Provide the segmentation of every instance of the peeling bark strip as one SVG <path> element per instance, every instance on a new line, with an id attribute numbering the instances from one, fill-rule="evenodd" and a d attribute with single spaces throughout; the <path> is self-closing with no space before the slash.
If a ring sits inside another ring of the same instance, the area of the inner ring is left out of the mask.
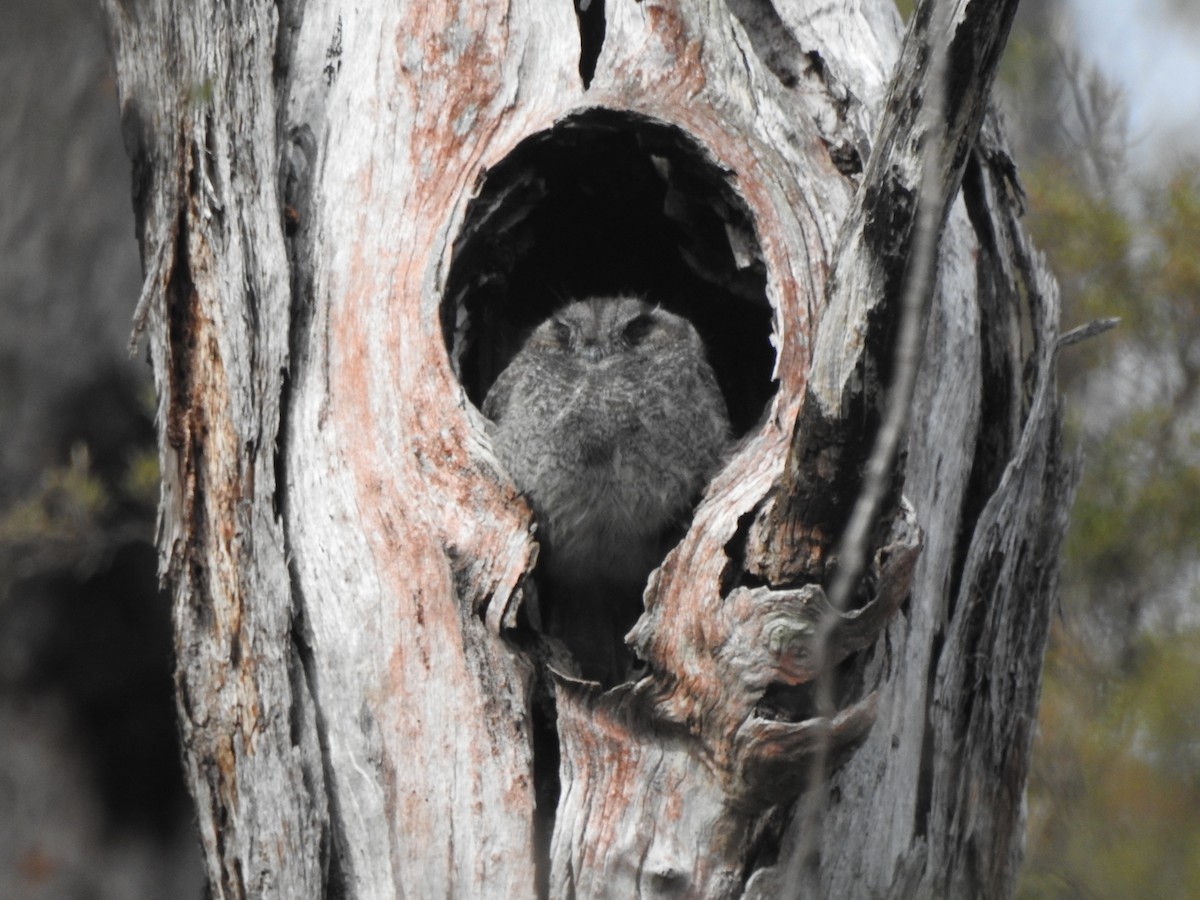
<path id="1" fill-rule="evenodd" d="M 762 0 L 475 0 L 399 4 L 320 0 L 241 0 L 222 8 L 172 0 L 107 0 L 146 282 L 138 307 L 158 385 L 163 489 L 159 551 L 175 604 L 178 697 L 189 778 L 214 897 L 781 897 L 806 886 L 814 896 L 1008 896 L 1016 874 L 1020 806 L 1071 472 L 1061 453 L 1053 367 L 1058 315 L 1055 287 L 1019 229 L 1012 164 L 988 110 L 988 90 L 1015 2 L 921 2 L 905 38 L 891 0 L 840 5 Z M 535 527 L 528 507 L 495 461 L 476 405 L 520 334 L 567 295 L 639 292 L 694 319 L 742 439 L 651 582 L 631 644 L 647 665 L 644 677 L 606 692 L 556 673 L 559 651 L 537 632 Z M 835 610 L 828 596 L 831 554 L 854 505 L 893 374 L 893 342 L 918 219 L 934 205 L 941 232 L 910 429 L 854 608 Z M 814 765 L 827 780 L 814 818 L 793 812 Z M 946 90 L 932 83 L 935 48 L 948 47 Z M 940 92 L 945 103 L 932 128 L 922 110 Z M 937 162 L 931 194 L 920 173 L 931 153 Z M 1032 323 L 1033 345 L 1021 349 L 1020 322 Z M 829 702 L 812 685 L 833 673 Z"/>
<path id="2" fill-rule="evenodd" d="M 893 77 L 862 184 L 841 229 L 830 280 L 829 300 L 818 336 L 805 399 L 780 490 L 749 552 L 753 571 L 775 584 L 823 579 L 830 545 L 842 534 L 863 478 L 863 472 L 893 379 L 895 340 L 921 203 L 934 205 L 937 223 L 946 220 L 988 105 L 991 85 L 1018 1 L 977 2 L 936 11 L 936 2 L 919 2 L 906 36 L 900 63 Z M 925 115 L 926 100 L 942 101 L 941 111 Z M 945 48 L 946 64 L 935 69 L 930 62 Z M 927 159 L 936 165 L 926 180 Z M 945 78 L 945 88 L 932 80 Z"/>

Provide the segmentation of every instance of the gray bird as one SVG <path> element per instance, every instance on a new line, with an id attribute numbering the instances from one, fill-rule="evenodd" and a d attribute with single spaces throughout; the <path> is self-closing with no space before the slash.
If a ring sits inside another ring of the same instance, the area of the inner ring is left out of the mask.
<path id="1" fill-rule="evenodd" d="M 549 632 L 563 641 L 572 652 L 584 676 L 608 683 L 626 676 L 633 659 L 622 640 L 642 611 L 641 596 L 648 577 L 686 525 L 698 496 L 720 462 L 731 435 L 726 407 L 697 331 L 688 320 L 635 298 L 590 298 L 566 305 L 536 328 L 488 392 L 483 407 L 499 459 L 532 504 L 539 525 L 540 579 Z"/>

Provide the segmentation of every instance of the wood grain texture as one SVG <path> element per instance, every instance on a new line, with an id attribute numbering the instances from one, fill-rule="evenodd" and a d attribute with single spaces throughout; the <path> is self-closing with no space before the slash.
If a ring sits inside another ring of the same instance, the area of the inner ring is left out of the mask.
<path id="1" fill-rule="evenodd" d="M 171 0 L 107 0 L 147 283 L 140 309 L 159 392 L 162 569 L 175 598 L 179 703 L 189 774 L 214 897 L 786 896 L 805 884 L 817 896 L 1008 896 L 1019 859 L 1020 804 L 1072 469 L 1061 451 L 1053 368 L 1058 316 L 1056 291 L 1018 225 L 1019 189 L 986 96 L 1014 3 L 947 3 L 948 31 L 932 27 L 934 3 L 921 3 L 907 38 L 888 0 L 835 5 L 792 0 L 609 0 L 595 73 L 584 87 L 577 20 L 571 0 L 352 3 L 347 0 L 243 0 L 217 9 Z M 740 197 L 755 232 L 725 224 L 734 254 L 764 268 L 778 386 L 768 408 L 708 488 L 687 533 L 652 576 L 631 642 L 648 665 L 644 678 L 606 693 L 551 670 L 530 600 L 538 544 L 530 510 L 495 460 L 471 391 L 458 382 L 477 278 L 448 289 L 460 239 L 511 230 L 539 202 L 536 172 L 497 197 L 488 216 L 471 212 L 492 175 L 570 122 L 584 142 L 601 109 L 643 141 L 648 160 L 689 159 L 711 200 L 723 190 Z M 900 271 L 907 265 L 923 155 L 936 140 L 949 147 L 936 181 L 940 241 L 911 422 L 894 497 L 855 609 L 831 610 L 822 590 L 831 548 L 853 502 L 886 385 Z M 929 50 L 950 45 L 947 131 L 924 130 Z M 817 818 L 792 814 L 816 758 L 831 762 Z M 836 708 L 814 706 L 813 680 L 837 665 Z"/>

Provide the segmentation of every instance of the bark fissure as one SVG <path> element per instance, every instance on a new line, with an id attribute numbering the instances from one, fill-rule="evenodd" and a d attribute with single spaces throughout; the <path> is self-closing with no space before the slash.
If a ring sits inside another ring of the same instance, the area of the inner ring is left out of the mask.
<path id="1" fill-rule="evenodd" d="M 963 191 L 966 208 L 987 263 L 979 269 L 977 293 L 980 314 L 981 354 L 981 375 L 984 383 L 995 386 L 981 397 L 981 426 L 977 436 L 970 479 L 964 499 L 962 521 L 966 524 L 976 522 L 989 499 L 994 495 L 1020 436 L 1022 388 L 1017 379 L 1010 349 L 1017 339 L 1018 307 L 1025 302 L 1019 285 L 1014 282 L 1011 268 L 1006 268 L 1004 261 L 1011 257 L 1011 249 L 998 243 L 1003 239 L 1001 227 L 992 218 L 995 188 L 985 173 L 981 150 L 966 170 Z M 960 533 L 949 591 L 951 602 L 948 612 L 952 616 L 971 534 L 965 527 Z"/>
<path id="2" fill-rule="evenodd" d="M 815 65 L 812 57 L 805 53 L 793 34 L 785 25 L 771 0 L 726 0 L 728 7 L 748 34 L 754 51 L 768 70 L 772 72 L 785 88 L 794 88 L 806 76 L 813 75 L 820 77 L 823 73 L 819 65 Z"/>
<path id="3" fill-rule="evenodd" d="M 933 791 L 933 782 L 935 763 L 935 737 L 933 716 L 927 713 L 923 718 L 921 730 L 919 760 L 917 771 L 918 782 L 913 806 L 914 812 L 914 836 L 924 841 L 928 836 L 929 820 L 932 813 Z M 937 683 L 937 673 L 944 644 L 944 637 L 940 631 L 933 636 L 929 655 L 925 669 L 925 686 L 928 696 L 933 696 Z"/>
<path id="4" fill-rule="evenodd" d="M 303 635 L 304 627 L 302 611 L 294 613 L 291 637 L 292 647 L 289 672 L 292 695 L 298 699 L 289 712 L 292 745 L 303 752 L 315 742 L 318 769 L 304 764 L 302 771 L 304 789 L 322 813 L 317 842 L 318 860 L 323 896 L 338 900 L 345 897 L 348 880 L 342 870 L 346 856 L 341 848 L 345 838 L 338 827 L 342 815 L 338 797 L 326 787 L 332 784 L 327 722 L 315 700 L 317 696 L 312 651 Z"/>
<path id="5" fill-rule="evenodd" d="M 572 0 L 577 20 L 580 42 L 578 70 L 585 90 L 589 87 L 595 74 L 597 63 L 603 49 L 606 25 L 605 10 L 605 0 Z"/>

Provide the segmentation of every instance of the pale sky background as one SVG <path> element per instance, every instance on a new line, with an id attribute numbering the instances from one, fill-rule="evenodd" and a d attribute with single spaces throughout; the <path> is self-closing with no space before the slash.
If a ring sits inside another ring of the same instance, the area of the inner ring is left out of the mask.
<path id="1" fill-rule="evenodd" d="M 1166 162 L 1187 156 L 1200 156 L 1200 0 L 1175 0 L 1174 7 L 1188 12 L 1171 11 L 1169 0 L 1067 0 L 1073 12 L 1080 48 L 1087 58 L 1124 91 L 1129 111 L 1130 163 L 1138 173 L 1152 174 L 1156 161 Z"/>

